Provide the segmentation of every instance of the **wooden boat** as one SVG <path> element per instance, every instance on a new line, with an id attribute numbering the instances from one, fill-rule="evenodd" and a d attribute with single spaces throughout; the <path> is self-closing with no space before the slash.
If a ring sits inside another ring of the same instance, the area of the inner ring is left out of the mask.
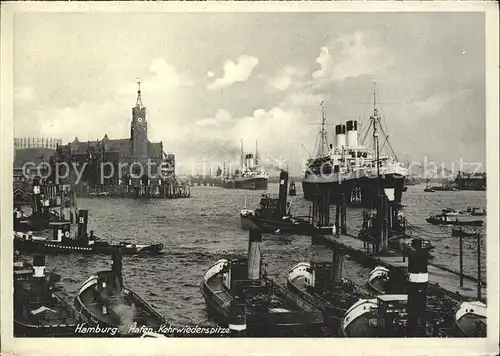
<path id="1" fill-rule="evenodd" d="M 14 232 L 14 248 L 22 252 L 50 254 L 75 253 L 99 254 L 98 253 L 108 254 L 118 247 L 122 249 L 122 254 L 129 255 L 155 255 L 162 254 L 163 244 L 135 244 L 122 242 L 113 244 L 106 241 L 102 241 L 97 237 L 95 237 L 92 230 L 87 234 L 88 211 L 84 210 L 79 210 L 78 232 L 76 238 L 71 238 L 71 226 L 69 222 L 54 222 L 49 224 L 53 231 L 52 236 L 38 236 L 34 235 L 30 232 L 26 233 L 20 232 Z"/>
<path id="2" fill-rule="evenodd" d="M 466 230 L 461 227 L 459 228 L 453 228 L 452 231 L 452 236 L 455 237 L 477 237 L 479 233 L 477 230 Z"/>
<path id="3" fill-rule="evenodd" d="M 33 259 L 33 264 L 25 263 L 15 259 L 13 268 L 14 280 L 14 336 L 17 337 L 74 336 L 76 325 L 81 321 L 73 309 L 57 292 L 57 287 L 56 283 L 60 280 L 60 276 L 56 274 L 45 272 L 45 256 L 41 255 L 35 255 Z"/>
<path id="4" fill-rule="evenodd" d="M 479 301 L 467 301 L 461 303 L 455 313 L 455 324 L 462 336 L 471 337 L 482 337 L 486 336 L 486 330 L 487 308 L 485 304 Z"/>
<path id="5" fill-rule="evenodd" d="M 287 289 L 301 298 L 308 301 L 324 312 L 325 322 L 335 334 L 338 334 L 339 329 L 342 318 L 351 305 L 355 303 L 361 296 L 368 294 L 368 291 L 361 288 L 348 279 L 342 278 L 336 282 L 333 276 L 336 274 L 333 262 L 301 262 L 297 264 L 289 271 L 287 279 Z"/>
<path id="6" fill-rule="evenodd" d="M 445 214 L 449 216 L 457 216 L 465 213 L 460 211 L 459 211 L 455 209 L 450 208 L 446 208 L 441 210 L 442 214 Z"/>
<path id="7" fill-rule="evenodd" d="M 465 213 L 466 213 L 472 216 L 486 216 L 486 210 L 478 207 L 468 207 Z"/>
<path id="8" fill-rule="evenodd" d="M 221 325 L 232 325 L 230 318 L 234 311 L 233 307 L 237 302 L 243 305 L 240 317 L 246 321 L 243 327 L 247 336 L 316 336 L 324 335 L 323 317 L 321 311 L 310 303 L 296 296 L 277 284 L 269 278 L 261 268 L 260 245 L 262 234 L 261 230 L 252 229 L 250 232 L 248 257 L 223 258 L 219 260 L 206 271 L 201 282 L 201 292 L 204 297 L 211 314 L 216 318 Z"/>
<path id="9" fill-rule="evenodd" d="M 115 248 L 113 256 L 113 265 L 111 270 L 107 271 L 101 271 L 89 277 L 80 287 L 74 300 L 74 305 L 76 309 L 86 320 L 89 324 L 105 328 L 117 328 L 118 332 L 121 336 L 139 336 L 136 330 L 159 330 L 161 326 L 165 323 L 165 319 L 137 294 L 123 285 L 121 248 Z"/>
<path id="10" fill-rule="evenodd" d="M 291 196 L 296 196 L 296 187 L 294 182 L 292 180 L 289 187 L 289 190 L 288 195 Z"/>
<path id="11" fill-rule="evenodd" d="M 426 188 L 425 186 L 424 192 L 435 192 L 434 188 L 429 185 L 429 183 L 427 183 Z"/>
<path id="12" fill-rule="evenodd" d="M 469 226 L 482 226 L 485 222 L 481 220 L 473 220 L 465 218 L 461 218 L 457 217 L 450 217 L 446 214 L 440 214 L 438 215 L 431 216 L 427 218 L 426 217 L 426 221 L 434 225 L 446 225 Z"/>

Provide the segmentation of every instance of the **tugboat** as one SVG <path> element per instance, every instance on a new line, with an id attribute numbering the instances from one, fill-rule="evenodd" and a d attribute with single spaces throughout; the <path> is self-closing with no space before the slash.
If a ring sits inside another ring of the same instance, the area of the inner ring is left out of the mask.
<path id="1" fill-rule="evenodd" d="M 487 308 L 485 304 L 479 301 L 467 301 L 460 304 L 455 314 L 455 325 L 463 337 L 482 337 L 486 336 L 486 328 Z"/>
<path id="2" fill-rule="evenodd" d="M 296 265 L 289 271 L 287 279 L 287 289 L 296 295 L 310 302 L 324 312 L 325 322 L 334 333 L 338 335 L 341 320 L 343 316 L 352 305 L 361 297 L 368 295 L 370 293 L 361 287 L 356 285 L 351 281 L 341 277 L 342 271 L 342 257 L 338 257 L 332 262 L 321 261 L 317 262 L 301 262 Z"/>
<path id="3" fill-rule="evenodd" d="M 163 244 L 134 244 L 121 242 L 117 244 L 111 244 L 105 241 L 100 241 L 98 237 L 95 237 L 92 230 L 87 235 L 88 214 L 88 210 L 79 210 L 77 238 L 71 238 L 71 224 L 68 222 L 52 222 L 48 225 L 53 229 L 52 237 L 46 236 L 35 236 L 30 232 L 26 233 L 14 232 L 14 248 L 22 252 L 50 254 L 53 253 L 101 253 L 108 254 L 118 247 L 122 248 L 122 253 L 128 255 L 158 255 L 163 253 Z"/>
<path id="4" fill-rule="evenodd" d="M 143 332 L 139 334 L 136 330 L 148 330 L 158 331 L 166 320 L 145 301 L 133 291 L 124 286 L 122 272 L 122 256 L 120 248 L 115 248 L 112 255 L 113 259 L 113 264 L 111 270 L 98 272 L 94 275 L 90 276 L 80 287 L 74 300 L 74 306 L 86 320 L 89 324 L 105 328 L 117 328 L 118 332 L 121 336 L 136 336 L 140 337 Z"/>
<path id="5" fill-rule="evenodd" d="M 14 211 L 14 230 L 22 232 L 33 231 L 39 231 L 48 229 L 51 222 L 67 222 L 72 223 L 76 215 L 75 193 L 71 190 L 69 185 L 57 185 L 49 183 L 45 183 L 43 179 L 35 177 L 32 184 L 32 202 L 31 207 L 32 211 L 32 215 L 26 216 L 17 206 Z M 56 208 L 60 208 L 58 212 Z"/>
<path id="6" fill-rule="evenodd" d="M 68 337 L 74 335 L 76 326 L 81 321 L 70 305 L 66 303 L 62 297 L 57 294 L 57 288 L 56 284 L 60 279 L 59 275 L 45 272 L 45 256 L 41 255 L 34 255 L 32 264 L 26 263 L 15 257 L 13 269 L 14 279 L 14 337 L 40 337 L 55 336 Z"/>
<path id="7" fill-rule="evenodd" d="M 289 191 L 288 195 L 291 196 L 296 196 L 296 187 L 294 181 L 292 180 L 289 187 Z"/>
<path id="8" fill-rule="evenodd" d="M 287 200 L 287 188 L 288 172 L 282 171 L 280 174 L 280 180 L 279 193 L 278 197 L 272 197 L 268 194 L 263 194 L 260 201 L 260 208 L 255 210 L 245 209 L 240 211 L 241 224 L 244 229 L 259 229 L 265 232 L 284 232 L 300 234 L 311 234 L 318 230 L 314 226 L 310 217 L 296 217 L 291 215 L 290 208 L 290 204 Z"/>
<path id="9" fill-rule="evenodd" d="M 481 220 L 473 220 L 461 218 L 459 220 L 458 216 L 453 218 L 447 215 L 449 214 L 437 214 L 439 215 L 434 215 L 427 218 L 426 219 L 427 222 L 434 225 L 446 225 L 469 226 L 482 226 L 485 222 Z"/>
<path id="10" fill-rule="evenodd" d="M 413 240 L 409 257 L 407 278 L 406 283 L 393 283 L 396 279 L 389 276 L 386 285 L 380 286 L 380 289 L 385 289 L 384 293 L 371 298 L 361 298 L 346 312 L 342 321 L 342 334 L 347 337 L 377 337 L 434 336 L 438 334 L 438 324 L 445 323 L 453 308 L 456 301 L 444 298 L 441 292 L 436 291 L 428 285 L 428 275 L 427 271 L 428 251 L 422 247 L 422 240 Z M 379 273 L 383 275 L 385 271 L 378 268 Z"/>
<path id="11" fill-rule="evenodd" d="M 219 260 L 205 272 L 201 286 L 201 292 L 205 299 L 210 311 L 222 325 L 228 325 L 230 329 L 238 331 L 247 336 L 321 336 L 325 334 L 322 313 L 310 303 L 296 296 L 277 284 L 268 277 L 261 267 L 261 257 L 260 246 L 262 239 L 262 231 L 252 228 L 249 233 L 248 257 L 223 258 Z"/>

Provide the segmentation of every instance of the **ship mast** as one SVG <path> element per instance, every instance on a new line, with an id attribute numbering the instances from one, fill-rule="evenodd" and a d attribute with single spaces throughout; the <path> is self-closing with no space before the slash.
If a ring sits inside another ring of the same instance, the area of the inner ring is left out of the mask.
<path id="1" fill-rule="evenodd" d="M 376 106 L 377 105 L 376 98 L 376 88 L 374 84 L 373 97 L 373 115 L 372 119 L 373 125 L 373 134 L 376 156 L 377 173 L 378 183 L 378 195 L 382 194 L 381 193 L 381 186 L 380 165 L 380 154 L 379 139 L 378 134 L 377 123 L 379 120 L 378 110 Z"/>
<path id="2" fill-rule="evenodd" d="M 325 127 L 326 125 L 326 119 L 324 109 L 324 103 L 323 101 L 321 102 L 322 114 L 321 126 L 320 137 L 320 144 L 318 152 L 319 155 L 323 155 L 326 153 L 325 146 L 328 147 L 327 136 L 327 132 Z"/>
<path id="3" fill-rule="evenodd" d="M 243 143 L 243 139 L 240 139 L 241 145 L 241 149 L 240 166 L 241 168 L 239 169 L 243 169 L 244 156 Z"/>

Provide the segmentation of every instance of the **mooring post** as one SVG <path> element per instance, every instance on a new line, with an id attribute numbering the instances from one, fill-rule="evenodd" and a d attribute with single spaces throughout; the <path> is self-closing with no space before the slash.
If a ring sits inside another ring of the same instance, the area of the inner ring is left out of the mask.
<path id="1" fill-rule="evenodd" d="M 343 256 L 343 253 L 341 249 L 337 248 L 333 247 L 335 248 L 332 248 L 332 281 L 336 284 L 340 283 L 342 279 Z"/>
<path id="2" fill-rule="evenodd" d="M 428 281 L 428 252 L 422 248 L 422 240 L 414 239 L 409 250 L 408 273 L 408 336 L 416 337 L 425 335 L 426 296 Z"/>
<path id="3" fill-rule="evenodd" d="M 343 193 L 341 193 L 341 229 L 342 234 L 347 234 L 347 230 L 346 213 L 346 202 L 345 197 Z"/>

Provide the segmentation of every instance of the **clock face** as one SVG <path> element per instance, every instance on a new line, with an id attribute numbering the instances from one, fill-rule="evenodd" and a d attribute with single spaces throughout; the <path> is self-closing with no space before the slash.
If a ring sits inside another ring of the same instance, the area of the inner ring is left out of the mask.
<path id="1" fill-rule="evenodd" d="M 141 123 L 143 120 L 140 116 L 137 120 L 137 121 Z"/>

